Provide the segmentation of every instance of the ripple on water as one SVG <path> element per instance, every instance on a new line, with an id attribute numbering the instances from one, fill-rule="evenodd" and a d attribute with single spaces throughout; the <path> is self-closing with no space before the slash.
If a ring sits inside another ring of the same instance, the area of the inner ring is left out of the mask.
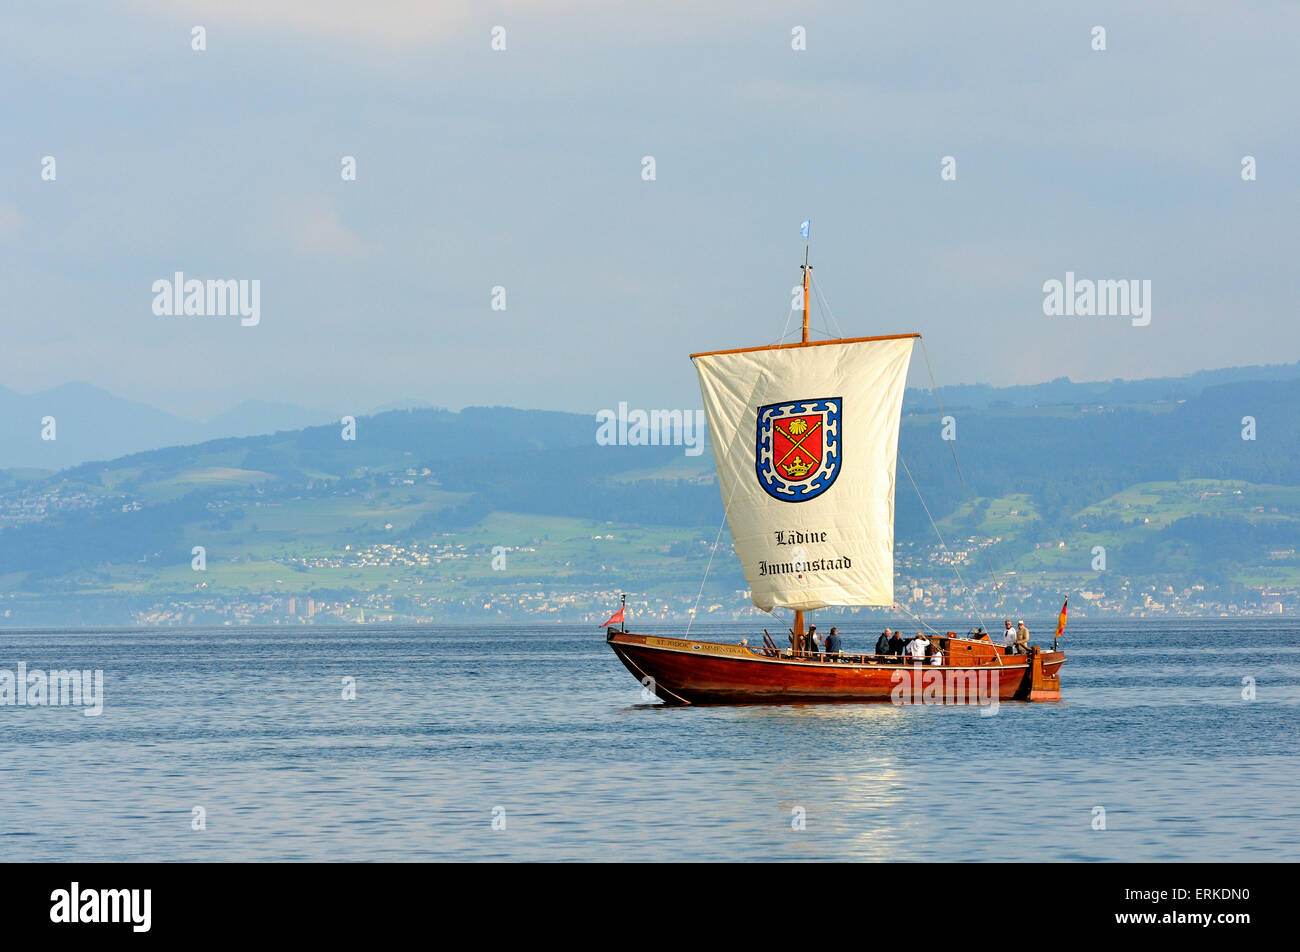
<path id="1" fill-rule="evenodd" d="M 7 795 L 0 826 L 7 858 L 19 860 L 611 859 L 868 860 L 1295 860 L 1300 857 L 1300 808 L 1293 795 L 1300 769 L 1293 738 L 1300 693 L 1300 651 L 1294 622 L 1262 621 L 1240 630 L 1217 621 L 1143 625 L 1071 623 L 1062 704 L 1001 706 L 993 718 L 970 709 L 862 705 L 670 709 L 650 703 L 596 634 L 550 628 L 495 632 L 492 664 L 484 661 L 480 630 L 451 628 L 266 631 L 2 632 L 0 666 L 103 668 L 106 709 L 95 719 L 67 709 L 1 708 L 0 778 Z M 696 629 L 732 642 L 748 628 Z M 357 678 L 356 700 L 340 696 L 343 676 Z M 1255 678 L 1256 701 L 1242 699 L 1243 677 Z M 195 806 L 203 808 L 207 830 L 191 829 Z"/>

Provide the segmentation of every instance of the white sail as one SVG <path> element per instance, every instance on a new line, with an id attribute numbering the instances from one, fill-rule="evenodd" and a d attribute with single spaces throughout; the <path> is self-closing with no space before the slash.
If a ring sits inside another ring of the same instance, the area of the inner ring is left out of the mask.
<path id="1" fill-rule="evenodd" d="M 764 610 L 780 607 L 808 610 L 829 606 L 887 606 L 893 604 L 894 489 L 900 414 L 914 335 L 895 338 L 831 341 L 695 355 L 722 496 L 733 541 L 756 606 Z"/>

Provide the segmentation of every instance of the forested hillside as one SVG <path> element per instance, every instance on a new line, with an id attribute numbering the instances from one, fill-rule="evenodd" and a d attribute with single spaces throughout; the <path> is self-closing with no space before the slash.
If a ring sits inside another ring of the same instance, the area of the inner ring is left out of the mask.
<path id="1" fill-rule="evenodd" d="M 600 446 L 593 416 L 500 408 L 470 408 L 458 413 L 434 410 L 395 411 L 357 420 L 352 440 L 340 424 L 156 450 L 49 474 L 9 471 L 0 482 L 0 591 L 16 605 L 31 597 L 146 598 L 216 584 L 227 571 L 231 597 L 289 591 L 281 565 L 307 575 L 306 591 L 325 585 L 324 568 L 339 568 L 366 546 L 466 545 L 459 536 L 491 548 L 492 527 L 510 524 L 511 551 L 547 536 L 546 526 L 588 540 L 584 549 L 540 559 L 529 578 L 456 574 L 448 586 L 578 584 L 579 576 L 621 587 L 618 572 L 649 588 L 690 577 L 702 543 L 711 543 L 722 517 L 710 453 L 688 457 L 681 446 Z M 1002 568 L 1062 575 L 1086 571 L 1093 544 L 1105 546 L 1131 579 L 1172 579 L 1191 592 L 1197 584 L 1266 589 L 1293 585 L 1300 525 L 1300 423 L 1293 409 L 1300 400 L 1300 379 L 1220 383 L 1183 397 L 1129 404 L 1096 404 L 1092 387 L 1077 384 L 1079 402 L 1032 406 L 945 407 L 951 443 L 932 401 L 910 391 L 901 433 L 897 497 L 897 541 L 922 569 L 937 539 L 909 478 L 909 470 L 951 546 L 986 547 Z M 590 543 L 615 534 L 573 527 L 606 525 L 644 537 L 610 563 Z M 196 583 L 190 570 L 196 544 L 223 566 Z M 331 590 L 365 592 L 372 581 L 361 575 L 329 575 Z M 718 560 L 718 591 L 744 586 L 730 558 Z M 973 503 L 968 504 L 952 460 L 954 447 Z M 584 560 L 595 557 L 598 570 L 583 572 Z"/>

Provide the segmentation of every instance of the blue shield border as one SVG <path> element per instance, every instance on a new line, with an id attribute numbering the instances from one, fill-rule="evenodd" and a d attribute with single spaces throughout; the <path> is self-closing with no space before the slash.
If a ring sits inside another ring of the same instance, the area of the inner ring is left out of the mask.
<path id="1" fill-rule="evenodd" d="M 758 407 L 756 429 L 756 472 L 759 484 L 768 495 L 783 502 L 796 503 L 817 498 L 833 484 L 841 469 L 841 439 L 842 397 L 787 401 Z M 772 463 L 772 424 L 775 419 L 806 414 L 825 413 L 822 464 L 809 481 L 790 482 L 777 474 Z"/>

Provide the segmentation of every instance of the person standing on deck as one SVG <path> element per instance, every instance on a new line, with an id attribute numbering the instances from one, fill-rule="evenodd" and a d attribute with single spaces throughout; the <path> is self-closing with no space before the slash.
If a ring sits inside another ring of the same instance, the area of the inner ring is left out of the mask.
<path id="1" fill-rule="evenodd" d="M 839 655 L 842 649 L 841 639 L 837 627 L 832 627 L 825 643 L 824 650 L 827 655 Z"/>
<path id="2" fill-rule="evenodd" d="M 807 638 L 806 650 L 815 655 L 819 650 L 819 637 L 816 633 L 816 625 L 810 625 L 808 629 Z"/>
<path id="3" fill-rule="evenodd" d="M 916 663 L 923 663 L 926 655 L 926 649 L 929 644 L 928 640 L 923 633 L 918 632 L 915 638 L 910 641 L 907 648 L 909 657 Z"/>
<path id="4" fill-rule="evenodd" d="M 893 652 L 891 645 L 891 630 L 885 629 L 875 645 L 875 654 L 878 656 L 884 656 L 891 655 Z"/>
<path id="5" fill-rule="evenodd" d="M 889 643 L 889 654 L 899 657 L 903 654 L 904 641 L 899 630 L 895 630 L 892 634 Z"/>
<path id="6" fill-rule="evenodd" d="M 1009 649 L 1011 653 L 1014 653 L 1014 647 L 1016 639 L 1016 632 L 1008 618 L 1004 622 L 1005 626 L 1003 644 L 1004 648 Z"/>

